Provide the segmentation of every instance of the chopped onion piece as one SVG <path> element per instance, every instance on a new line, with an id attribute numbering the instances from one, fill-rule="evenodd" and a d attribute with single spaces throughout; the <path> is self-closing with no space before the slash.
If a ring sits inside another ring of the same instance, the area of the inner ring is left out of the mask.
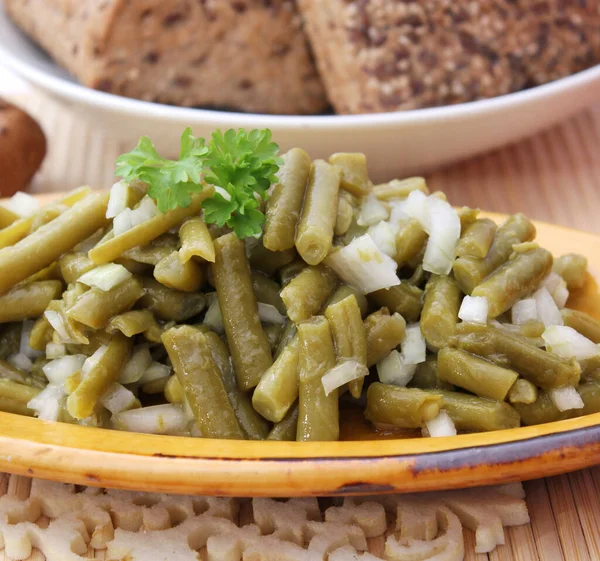
<path id="1" fill-rule="evenodd" d="M 426 342 L 421 331 L 419 324 L 415 324 L 407 326 L 405 339 L 401 344 L 402 356 L 403 362 L 405 365 L 418 364 L 426 361 Z"/>
<path id="2" fill-rule="evenodd" d="M 20 342 L 20 346 L 19 353 L 26 356 L 30 359 L 33 360 L 41 356 L 43 356 L 43 352 L 35 350 L 29 346 L 29 342 L 30 334 L 32 329 L 35 322 L 31 320 L 24 320 L 22 328 Z"/>
<path id="3" fill-rule="evenodd" d="M 547 288 L 550 293 L 553 293 L 563 280 L 561 276 L 557 272 L 551 271 L 546 278 L 542 281 L 541 286 Z"/>
<path id="4" fill-rule="evenodd" d="M 31 370 L 33 364 L 30 358 L 25 355 L 20 353 L 16 353 L 11 355 L 6 358 L 7 362 L 13 367 L 23 371 L 28 372 Z"/>
<path id="5" fill-rule="evenodd" d="M 57 421 L 59 416 L 61 401 L 66 395 L 66 393 L 61 385 L 49 384 L 38 395 L 28 402 L 27 407 L 35 411 L 38 418 L 42 420 L 51 421 Z"/>
<path id="6" fill-rule="evenodd" d="M 132 228 L 141 224 L 160 214 L 156 205 L 152 199 L 148 196 L 145 196 L 141 201 L 137 208 L 133 209 L 131 213 L 131 220 Z"/>
<path id="7" fill-rule="evenodd" d="M 45 310 L 44 315 L 52 327 L 58 335 L 61 341 L 68 342 L 70 338 L 62 319 L 61 315 L 57 312 L 52 310 Z"/>
<path id="8" fill-rule="evenodd" d="M 558 308 L 561 309 L 565 307 L 569 297 L 569 292 L 565 281 L 561 277 L 561 282 L 551 294 Z"/>
<path id="9" fill-rule="evenodd" d="M 392 258 L 396 255 L 396 237 L 394 229 L 391 225 L 386 222 L 382 221 L 372 226 L 370 226 L 367 233 L 373 240 L 379 249 Z"/>
<path id="10" fill-rule="evenodd" d="M 543 340 L 545 341 L 547 350 L 566 358 L 574 358 L 577 360 L 584 360 L 600 354 L 600 349 L 596 344 L 572 328 L 567 326 L 549 326 L 542 335 Z"/>
<path id="11" fill-rule="evenodd" d="M 3 206 L 21 217 L 29 217 L 39 210 L 40 206 L 38 199 L 24 192 L 18 191 L 10 199 L 3 204 Z"/>
<path id="12" fill-rule="evenodd" d="M 120 384 L 118 383 L 112 383 L 102 396 L 100 402 L 103 406 L 113 414 L 119 413 L 132 407 L 136 400 L 135 395 L 129 390 Z"/>
<path id="13" fill-rule="evenodd" d="M 400 280 L 396 274 L 397 264 L 393 259 L 381 251 L 370 236 L 366 234 L 355 239 L 348 245 L 330 254 L 325 260 L 325 264 L 334 270 L 343 281 L 365 294 L 400 284 Z"/>
<path id="14" fill-rule="evenodd" d="M 280 314 L 276 307 L 272 305 L 264 303 L 258 302 L 258 310 L 261 321 L 267 323 L 284 325 L 286 321 L 286 317 Z"/>
<path id="15" fill-rule="evenodd" d="M 559 388 L 553 389 L 548 392 L 549 396 L 560 412 L 576 409 L 582 409 L 585 405 L 581 397 L 573 385 Z"/>
<path id="16" fill-rule="evenodd" d="M 405 204 L 405 200 L 400 202 L 390 202 L 391 208 L 391 213 L 388 222 L 396 233 L 402 225 L 406 223 L 411 217 L 404 211 Z"/>
<path id="17" fill-rule="evenodd" d="M 397 350 L 393 350 L 376 365 L 379 379 L 382 383 L 405 387 L 413 377 L 417 367 L 417 364 L 405 364 L 402 356 Z"/>
<path id="18" fill-rule="evenodd" d="M 127 362 L 124 367 L 119 378 L 119 382 L 122 384 L 131 384 L 139 381 L 148 368 L 149 368 L 153 361 L 148 345 L 140 345 L 134 349 L 132 356 Z"/>
<path id="19" fill-rule="evenodd" d="M 115 428 L 132 432 L 156 434 L 167 434 L 185 431 L 188 421 L 181 405 L 167 404 L 159 405 L 129 410 L 113 415 L 112 421 Z"/>
<path id="20" fill-rule="evenodd" d="M 123 181 L 119 181 L 111 187 L 106 213 L 106 218 L 113 218 L 128 208 L 127 203 L 128 203 L 129 185 Z"/>
<path id="21" fill-rule="evenodd" d="M 126 269 L 123 265 L 112 263 L 107 263 L 99 266 L 85 273 L 77 279 L 77 281 L 90 287 L 95 287 L 105 292 L 110 290 L 132 276 L 131 272 Z"/>
<path id="22" fill-rule="evenodd" d="M 51 360 L 59 358 L 65 356 L 67 352 L 65 345 L 60 343 L 55 343 L 51 342 L 46 345 L 46 358 Z"/>
<path id="23" fill-rule="evenodd" d="M 554 325 L 563 326 L 564 324 L 560 311 L 550 293 L 545 286 L 536 291 L 533 296 L 537 305 L 538 319 L 543 322 L 546 327 Z"/>
<path id="24" fill-rule="evenodd" d="M 120 235 L 132 228 L 132 213 L 131 209 L 127 208 L 113 218 L 113 230 L 114 236 Z"/>
<path id="25" fill-rule="evenodd" d="M 461 227 L 460 220 L 457 213 L 449 203 L 432 195 L 427 198 L 428 216 L 428 230 L 429 235 L 423 260 L 423 269 L 435 274 L 446 275 L 451 271 L 456 255 L 456 246 L 460 237 Z"/>
<path id="26" fill-rule="evenodd" d="M 349 360 L 341 363 L 328 371 L 321 379 L 326 395 L 328 395 L 334 390 L 351 381 L 362 378 L 368 375 L 369 372 L 366 366 L 356 361 Z"/>
<path id="27" fill-rule="evenodd" d="M 528 298 L 516 301 L 511 310 L 512 323 L 518 325 L 522 325 L 529 322 L 537 320 L 538 316 L 537 304 L 535 298 Z"/>
<path id="28" fill-rule="evenodd" d="M 489 305 L 487 298 L 481 296 L 477 297 L 465 296 L 459 310 L 458 316 L 462 321 L 486 325 L 487 322 Z"/>
<path id="29" fill-rule="evenodd" d="M 95 367 L 106 351 L 108 346 L 102 344 L 93 354 L 86 359 L 81 368 L 81 373 L 82 377 L 87 376 L 91 370 Z"/>
<path id="30" fill-rule="evenodd" d="M 168 366 L 155 361 L 153 361 L 143 374 L 139 381 L 143 384 L 155 381 L 156 380 L 166 378 L 170 376 L 171 372 L 171 368 Z"/>
<path id="31" fill-rule="evenodd" d="M 428 197 L 421 191 L 417 190 L 410 193 L 406 200 L 401 206 L 403 213 L 409 217 L 417 219 L 425 231 L 429 232 L 429 212 Z"/>
<path id="32" fill-rule="evenodd" d="M 86 355 L 80 354 L 75 355 L 68 355 L 51 361 L 43 366 L 42 370 L 51 384 L 59 385 L 63 383 L 72 375 L 81 370 L 83 365 L 86 360 Z"/>
<path id="33" fill-rule="evenodd" d="M 441 410 L 437 416 L 429 421 L 426 421 L 426 427 L 430 437 L 443 437 L 456 436 L 457 432 L 453 421 L 446 411 Z"/>
<path id="34" fill-rule="evenodd" d="M 220 334 L 224 333 L 224 328 L 222 320 L 222 316 L 220 310 L 218 300 L 215 293 L 207 295 L 209 298 L 210 304 L 206 312 L 203 323 L 209 327 L 212 330 Z"/>
<path id="35" fill-rule="evenodd" d="M 374 195 L 370 194 L 364 200 L 360 209 L 359 215 L 356 223 L 360 226 L 370 226 L 383 220 L 387 220 L 389 215 L 388 211 L 386 208 Z"/>

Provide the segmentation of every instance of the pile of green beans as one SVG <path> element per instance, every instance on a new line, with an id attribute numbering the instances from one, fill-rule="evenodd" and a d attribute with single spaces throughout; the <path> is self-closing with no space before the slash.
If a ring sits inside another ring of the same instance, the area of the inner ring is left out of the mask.
<path id="1" fill-rule="evenodd" d="M 586 283 L 587 259 L 573 254 L 556 258 L 533 242 L 536 228 L 526 216 L 517 213 L 499 225 L 466 207 L 456 212 L 462 226 L 451 271 L 446 276 L 428 273 L 423 258 L 429 239 L 427 226 L 414 216 L 390 221 L 396 245 L 389 262 L 396 266 L 400 284 L 366 293 L 346 282 L 326 265 L 328 255 L 371 231 L 360 219 L 363 202 L 374 199 L 389 217 L 415 191 L 429 195 L 425 180 L 416 177 L 373 186 L 363 154 L 336 153 L 327 160 L 312 160 L 303 149 L 289 150 L 264 210 L 266 218 L 263 236 L 242 241 L 226 228 L 206 227 L 200 206 L 212 192 L 211 186 L 194 196 L 191 205 L 156 216 L 117 235 L 106 215 L 109 196 L 81 188 L 28 219 L 17 219 L 0 230 L 0 412 L 43 417 L 38 403 L 49 388 L 56 392 L 55 420 L 92 426 L 127 430 L 126 412 L 160 406 L 185 422 L 172 425 L 161 416 L 145 432 L 229 439 L 321 441 L 338 439 L 346 407 L 360 407 L 376 432 L 378 427 L 421 430 L 441 412 L 446 412 L 459 432 L 488 431 L 554 421 L 600 411 L 600 354 L 580 360 L 555 354 L 544 347 L 544 325 L 539 318 L 513 326 L 510 314 L 515 303 L 543 288 L 579 291 Z M 600 320 L 580 311 L 569 309 L 559 304 L 563 324 L 600 346 Z M 117 264 L 125 277 L 107 290 L 81 282 L 82 276 L 105 264 Z M 465 296 L 485 298 L 488 306 L 488 322 L 461 322 L 459 312 Z M 585 406 L 560 412 L 552 398 L 553 389 L 574 386 Z M 358 375 L 328 392 L 322 379 L 334 369 L 350 365 Z M 425 351 L 415 360 L 406 349 L 417 325 Z M 126 204 L 132 209 L 144 202 L 144 185 L 135 183 Z M 55 360 L 83 365 L 66 377 L 56 373 Z M 398 352 L 398 377 L 378 378 Z M 132 397 L 114 404 L 115 392 Z"/>

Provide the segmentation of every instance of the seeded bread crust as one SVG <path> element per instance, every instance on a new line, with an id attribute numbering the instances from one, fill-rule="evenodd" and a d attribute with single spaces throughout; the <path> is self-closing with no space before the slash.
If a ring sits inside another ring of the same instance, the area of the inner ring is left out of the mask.
<path id="1" fill-rule="evenodd" d="M 322 111 L 328 105 L 325 93 L 311 56 L 302 27 L 302 22 L 293 0 L 5 0 L 5 8 L 15 22 L 86 86 L 129 97 L 176 105 L 227 108 L 259 113 L 310 114 Z"/>
<path id="2" fill-rule="evenodd" d="M 600 2 L 596 0 L 339 0 L 298 0 L 299 5 L 330 100 L 338 113 L 362 113 L 403 110 L 460 103 L 509 93 L 557 79 L 592 66 L 600 61 Z"/>

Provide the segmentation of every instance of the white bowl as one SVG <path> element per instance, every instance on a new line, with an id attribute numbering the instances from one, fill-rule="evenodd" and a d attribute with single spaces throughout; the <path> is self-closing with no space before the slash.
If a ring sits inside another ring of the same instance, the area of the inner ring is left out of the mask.
<path id="1" fill-rule="evenodd" d="M 0 2 L 0 63 L 4 63 L 33 85 L 75 108 L 83 119 L 92 119 L 95 126 L 108 130 L 110 135 L 133 145 L 142 134 L 150 136 L 161 153 L 172 154 L 177 152 L 181 131 L 190 124 L 197 136 L 207 136 L 217 128 L 270 128 L 283 151 L 295 145 L 304 147 L 315 157 L 327 157 L 332 151 L 359 151 L 367 154 L 371 175 L 376 181 L 391 177 L 426 172 L 447 163 L 495 148 L 536 132 L 564 118 L 600 98 L 600 65 L 566 78 L 528 90 L 491 99 L 437 108 L 399 112 L 349 116 L 280 116 L 238 113 L 178 107 L 140 101 L 97 91 L 81 86 L 32 42 L 8 19 Z"/>

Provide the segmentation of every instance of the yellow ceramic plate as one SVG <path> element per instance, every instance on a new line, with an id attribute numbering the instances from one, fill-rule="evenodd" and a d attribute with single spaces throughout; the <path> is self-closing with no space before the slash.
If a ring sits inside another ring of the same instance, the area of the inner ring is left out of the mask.
<path id="1" fill-rule="evenodd" d="M 175 493 L 244 496 L 281 496 L 363 494 L 433 490 L 507 482 L 557 474 L 600 463 L 600 414 L 533 427 L 444 438 L 421 438 L 370 440 L 318 443 L 294 443 L 210 440 L 135 434 L 47 422 L 0 412 L 0 471 L 22 474 L 81 484 Z M 557 255 L 574 251 L 588 255 L 591 273 L 586 288 L 571 297 L 569 305 L 600 317 L 600 296 L 597 283 L 600 279 L 600 237 L 547 224 L 538 223 L 538 241 Z M 354 437 L 365 438 L 358 418 Z M 501 221 L 499 214 L 489 216 Z"/>

